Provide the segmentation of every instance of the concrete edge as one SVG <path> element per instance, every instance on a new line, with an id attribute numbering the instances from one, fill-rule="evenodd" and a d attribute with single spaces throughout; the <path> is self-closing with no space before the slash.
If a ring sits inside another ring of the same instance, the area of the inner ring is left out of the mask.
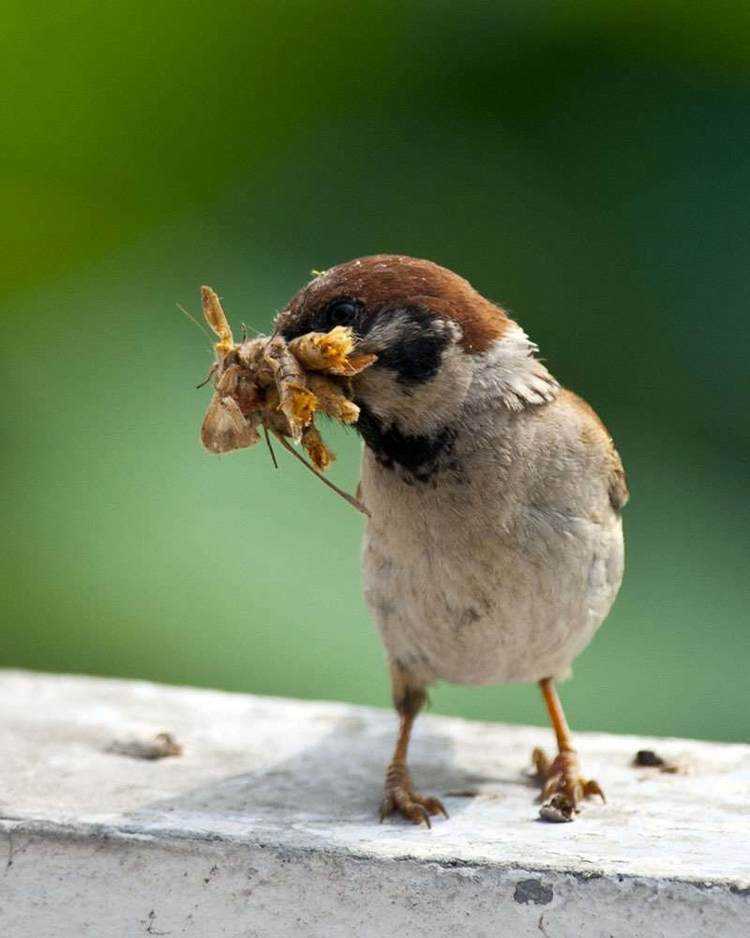
<path id="1" fill-rule="evenodd" d="M 447 872 L 463 870 L 502 876 L 522 873 L 566 880 L 584 884 L 604 880 L 621 884 L 640 884 L 655 890 L 670 886 L 705 892 L 720 891 L 747 903 L 750 911 L 750 884 L 737 880 L 704 880 L 685 877 L 653 877 L 626 873 L 614 874 L 599 870 L 569 870 L 551 865 L 472 861 L 436 856 L 428 859 L 407 853 L 378 858 L 371 854 L 337 846 L 306 847 L 258 838 L 208 833 L 189 829 L 151 828 L 147 832 L 124 825 L 85 823 L 70 825 L 46 820 L 17 818 L 0 814 L 0 833 L 9 845 L 6 867 L 12 863 L 13 839 L 16 834 L 58 843 L 89 843 L 93 841 L 124 845 L 137 844 L 161 848 L 190 846 L 225 847 L 232 849 L 266 850 L 283 860 L 307 860 L 311 858 L 325 858 L 388 866 L 395 864 L 416 864 L 421 868 L 436 867 Z"/>

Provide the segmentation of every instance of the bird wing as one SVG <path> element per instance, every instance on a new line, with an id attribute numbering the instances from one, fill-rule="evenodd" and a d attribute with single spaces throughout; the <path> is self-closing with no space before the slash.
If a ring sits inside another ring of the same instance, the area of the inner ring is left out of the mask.
<path id="1" fill-rule="evenodd" d="M 604 469 L 607 475 L 609 501 L 615 511 L 620 512 L 630 497 L 624 467 L 613 440 L 604 424 L 591 406 L 567 388 L 560 393 L 560 400 L 573 408 L 582 420 L 582 437 L 585 443 L 594 447 L 604 458 Z"/>

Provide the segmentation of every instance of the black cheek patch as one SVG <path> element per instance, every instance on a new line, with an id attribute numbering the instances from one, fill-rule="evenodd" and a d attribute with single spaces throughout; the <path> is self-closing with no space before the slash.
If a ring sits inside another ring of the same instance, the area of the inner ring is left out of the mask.
<path id="1" fill-rule="evenodd" d="M 409 307 L 384 310 L 378 315 L 399 322 L 400 329 L 399 339 L 378 353 L 378 358 L 375 367 L 385 368 L 395 372 L 399 382 L 405 385 L 415 385 L 431 380 L 438 372 L 444 351 L 451 341 L 451 335 L 444 322 L 435 318 L 434 314 L 419 307 Z"/>
<path id="2" fill-rule="evenodd" d="M 321 307 L 311 311 L 280 331 L 287 342 L 309 332 L 327 332 L 339 325 L 350 326 L 358 338 L 364 338 L 382 322 L 397 324 L 393 340 L 384 348 L 376 350 L 378 356 L 375 368 L 385 368 L 395 373 L 398 381 L 405 386 L 421 384 L 432 379 L 438 372 L 444 351 L 451 342 L 451 334 L 445 323 L 428 310 L 421 307 L 382 307 L 374 313 L 367 311 L 361 302 L 352 298 L 340 297 Z"/>

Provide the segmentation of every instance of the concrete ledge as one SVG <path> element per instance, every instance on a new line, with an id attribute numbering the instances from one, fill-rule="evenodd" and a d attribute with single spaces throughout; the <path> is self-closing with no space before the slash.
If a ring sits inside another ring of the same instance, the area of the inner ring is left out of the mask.
<path id="1" fill-rule="evenodd" d="M 549 745 L 550 733 L 542 729 L 483 724 L 430 716 L 419 721 L 413 746 L 412 773 L 419 788 L 442 796 L 452 816 L 429 831 L 397 822 L 378 824 L 374 815 L 394 733 L 394 717 L 386 712 L 335 704 L 298 702 L 112 680 L 0 671 L 0 935 L 15 938 L 160 935 L 342 938 L 352 936 L 576 936 L 737 936 L 750 933 L 750 746 L 582 734 L 577 739 L 587 773 L 599 778 L 611 801 L 606 807 L 591 803 L 574 825 L 538 823 L 533 790 L 521 774 L 533 745 Z M 113 740 L 146 739 L 170 731 L 185 747 L 181 756 L 149 761 L 107 751 Z M 691 774 L 666 774 L 629 765 L 636 750 L 646 747 L 691 766 Z M 450 795 L 458 790 L 478 790 L 478 798 Z"/>

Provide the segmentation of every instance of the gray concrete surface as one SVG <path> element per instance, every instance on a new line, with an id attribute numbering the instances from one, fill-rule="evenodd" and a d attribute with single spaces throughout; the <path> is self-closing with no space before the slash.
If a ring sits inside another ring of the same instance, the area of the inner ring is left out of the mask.
<path id="1" fill-rule="evenodd" d="M 552 825 L 538 821 L 534 790 L 523 773 L 532 746 L 552 742 L 545 729 L 469 722 L 426 715 L 417 723 L 411 771 L 419 788 L 442 797 L 452 817 L 435 820 L 432 831 L 391 820 L 380 826 L 375 817 L 384 767 L 393 741 L 394 719 L 388 712 L 328 703 L 311 703 L 93 678 L 0 672 L 0 934 L 1 938 L 160 935 L 325 938 L 369 936 L 597 936 L 740 936 L 750 934 L 750 746 L 586 734 L 577 737 L 584 767 L 608 792 L 608 805 L 589 804 L 574 824 Z M 108 750 L 113 740 L 146 739 L 168 731 L 185 747 L 182 755 L 148 762 Z M 630 766 L 636 749 L 650 748 L 689 767 L 689 774 L 669 774 Z M 450 794 L 462 790 L 478 791 L 476 798 Z"/>

